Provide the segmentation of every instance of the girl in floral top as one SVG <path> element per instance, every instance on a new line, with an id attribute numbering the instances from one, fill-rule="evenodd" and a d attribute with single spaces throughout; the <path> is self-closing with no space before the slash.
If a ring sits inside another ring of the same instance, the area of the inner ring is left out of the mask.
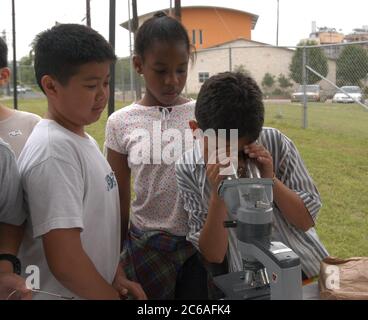
<path id="1" fill-rule="evenodd" d="M 142 99 L 112 114 L 107 123 L 105 144 L 108 160 L 116 174 L 120 191 L 123 248 L 122 259 L 127 277 L 141 283 L 149 299 L 197 298 L 206 297 L 206 293 L 202 293 L 199 285 L 205 276 L 204 271 L 197 259 L 196 250 L 186 239 L 188 217 L 178 194 L 175 176 L 175 162 L 183 152 L 193 145 L 185 145 L 185 132 L 189 127 L 189 121 L 194 118 L 194 110 L 195 102 L 183 97 L 181 93 L 186 83 L 188 66 L 191 54 L 191 47 L 187 32 L 177 20 L 159 12 L 141 26 L 136 35 L 133 63 L 136 71 L 145 78 L 146 92 Z M 134 198 L 131 203 L 131 175 L 133 179 Z"/>

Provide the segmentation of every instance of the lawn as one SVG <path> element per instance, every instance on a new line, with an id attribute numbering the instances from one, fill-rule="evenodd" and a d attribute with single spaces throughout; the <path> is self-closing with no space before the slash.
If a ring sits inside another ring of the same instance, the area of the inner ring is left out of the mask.
<path id="1" fill-rule="evenodd" d="M 266 125 L 278 128 L 292 139 L 296 144 L 322 196 L 323 205 L 318 218 L 317 229 L 321 239 L 326 246 L 330 254 L 339 257 L 368 256 L 368 112 L 357 105 L 338 105 L 325 103 L 309 105 L 308 114 L 309 125 L 307 130 L 301 128 L 302 122 L 302 109 L 300 104 L 266 104 Z M 47 108 L 44 100 L 19 100 L 20 110 L 37 113 L 42 116 Z M 99 122 L 88 127 L 88 131 L 102 147 L 104 139 L 104 129 L 107 116 L 106 111 Z M 11 101 L 5 101 L 6 105 L 11 105 Z"/>

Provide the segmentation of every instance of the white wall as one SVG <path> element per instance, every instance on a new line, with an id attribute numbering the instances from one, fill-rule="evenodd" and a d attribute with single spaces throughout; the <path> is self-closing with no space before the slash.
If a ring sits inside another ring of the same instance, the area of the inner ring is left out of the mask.
<path id="1" fill-rule="evenodd" d="M 264 76 L 267 72 L 273 75 L 277 78 L 280 74 L 284 74 L 287 78 L 289 74 L 289 67 L 294 51 L 290 49 L 271 47 L 253 47 L 260 44 L 253 42 L 240 39 L 211 50 L 197 51 L 196 56 L 195 63 L 189 67 L 187 86 L 186 91 L 193 94 L 198 93 L 201 86 L 198 75 L 199 72 L 209 72 L 210 76 L 221 72 L 230 71 L 229 47 L 231 46 L 231 57 L 232 71 L 236 66 L 243 65 L 250 73 L 260 86 Z M 334 60 L 329 60 L 329 75 L 326 77 L 334 83 L 336 79 L 336 64 Z M 326 88 L 330 86 L 323 80 L 321 83 L 322 88 Z M 248 46 L 250 48 L 238 48 L 236 47 L 245 47 Z"/>

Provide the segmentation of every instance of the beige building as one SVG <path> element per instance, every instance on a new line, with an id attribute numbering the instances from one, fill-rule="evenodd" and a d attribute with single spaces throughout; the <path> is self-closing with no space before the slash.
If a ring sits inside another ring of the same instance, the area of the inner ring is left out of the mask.
<path id="1" fill-rule="evenodd" d="M 315 41 L 319 44 L 338 44 L 343 42 L 344 38 L 345 37 L 343 33 L 337 32 L 338 31 L 334 28 L 322 27 L 324 28 L 319 28 L 318 31 L 312 32 L 310 36 L 310 39 Z"/>
<path id="2" fill-rule="evenodd" d="M 345 39 L 348 42 L 353 42 L 368 41 L 368 25 L 353 30 L 354 32 L 346 36 Z"/>
<path id="3" fill-rule="evenodd" d="M 313 41 L 319 45 L 323 45 L 322 49 L 325 53 L 328 58 L 333 59 L 337 59 L 340 54 L 342 50 L 342 47 L 337 45 L 344 42 L 344 34 L 339 32 L 334 28 L 323 27 L 317 29 L 315 20 L 312 23 L 312 32 L 309 38 L 304 40 Z"/>
<path id="4" fill-rule="evenodd" d="M 239 67 L 244 69 L 250 73 L 260 86 L 266 73 L 273 75 L 277 78 L 281 73 L 288 78 L 289 72 L 289 67 L 295 50 L 290 49 L 273 47 L 265 44 L 249 40 L 239 39 L 234 41 L 229 42 L 204 50 L 197 50 L 195 62 L 189 67 L 186 91 L 189 94 L 197 94 L 203 82 L 211 76 L 220 72 L 238 69 Z M 329 59 L 329 70 L 328 79 L 335 83 L 336 77 L 336 62 Z M 323 80 L 320 85 L 324 89 L 330 89 L 329 85 Z M 294 83 L 294 87 L 298 86 Z"/>

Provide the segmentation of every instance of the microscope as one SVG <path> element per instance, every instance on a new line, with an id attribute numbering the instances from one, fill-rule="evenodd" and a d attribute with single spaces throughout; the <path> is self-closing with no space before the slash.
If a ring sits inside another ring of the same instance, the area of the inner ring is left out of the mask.
<path id="1" fill-rule="evenodd" d="M 273 206 L 273 179 L 261 179 L 259 170 L 253 160 L 246 159 L 246 178 L 238 178 L 236 171 L 221 183 L 218 190 L 219 195 L 224 199 L 229 215 L 236 219 L 224 222 L 224 228 L 235 228 L 238 248 L 242 257 L 243 265 L 243 271 L 222 275 L 214 278 L 215 285 L 225 294 L 225 299 L 232 300 L 302 300 L 302 284 L 300 258 L 282 242 L 271 242 Z"/>

